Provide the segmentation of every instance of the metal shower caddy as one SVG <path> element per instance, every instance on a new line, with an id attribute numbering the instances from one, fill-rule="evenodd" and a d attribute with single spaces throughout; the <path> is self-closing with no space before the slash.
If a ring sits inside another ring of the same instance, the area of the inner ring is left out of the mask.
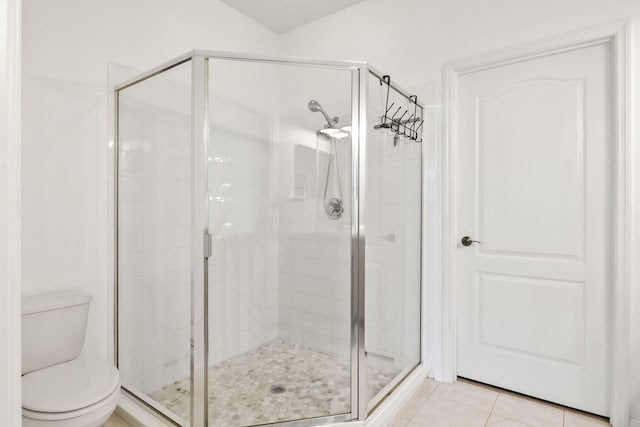
<path id="1" fill-rule="evenodd" d="M 408 109 L 400 106 L 393 110 L 395 102 L 389 103 L 389 95 L 391 84 L 391 79 L 390 75 L 384 75 L 380 80 L 380 85 L 387 84 L 387 89 L 385 105 L 385 111 L 380 120 L 380 124 L 373 127 L 376 129 L 389 129 L 396 134 L 397 137 L 403 137 L 407 139 L 418 143 L 422 143 L 422 134 L 420 131 L 424 122 L 423 118 L 418 113 L 418 108 L 417 95 L 412 95 L 408 96 L 410 104 L 413 104 L 413 113 L 410 113 L 411 105 Z M 410 114 L 408 118 L 405 119 L 406 114 Z"/>

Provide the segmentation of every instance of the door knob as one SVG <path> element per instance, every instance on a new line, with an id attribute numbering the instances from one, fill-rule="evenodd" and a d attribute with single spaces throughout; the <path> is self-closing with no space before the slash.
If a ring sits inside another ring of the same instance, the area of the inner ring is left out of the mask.
<path id="1" fill-rule="evenodd" d="M 464 236 L 461 240 L 462 245 L 466 247 L 470 246 L 472 243 L 476 243 L 480 244 L 482 242 L 473 240 L 468 236 Z"/>

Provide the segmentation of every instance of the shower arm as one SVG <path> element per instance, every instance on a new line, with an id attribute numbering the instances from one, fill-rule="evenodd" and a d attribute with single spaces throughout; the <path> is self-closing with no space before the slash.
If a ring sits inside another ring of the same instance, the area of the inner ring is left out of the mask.
<path id="1" fill-rule="evenodd" d="M 337 116 L 333 117 L 334 118 L 329 117 L 327 113 L 323 110 L 320 110 L 320 111 L 326 120 L 329 128 L 334 128 L 334 125 L 338 123 L 339 119 Z"/>

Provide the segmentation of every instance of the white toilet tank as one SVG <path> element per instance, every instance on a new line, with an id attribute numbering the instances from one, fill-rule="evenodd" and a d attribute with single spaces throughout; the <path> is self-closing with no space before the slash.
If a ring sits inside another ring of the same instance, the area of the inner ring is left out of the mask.
<path id="1" fill-rule="evenodd" d="M 75 359 L 79 354 L 83 346 L 91 295 L 78 289 L 22 297 L 22 373 L 24 374 Z"/>

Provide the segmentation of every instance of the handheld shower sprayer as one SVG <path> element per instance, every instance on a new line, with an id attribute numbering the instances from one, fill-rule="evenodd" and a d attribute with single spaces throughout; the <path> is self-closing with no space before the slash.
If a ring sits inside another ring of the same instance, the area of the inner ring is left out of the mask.
<path id="1" fill-rule="evenodd" d="M 342 138 L 348 136 L 349 134 L 338 129 L 334 126 L 339 122 L 339 116 L 330 117 L 324 110 L 318 101 L 312 99 L 307 103 L 308 109 L 312 112 L 321 112 L 327 122 L 324 128 L 318 131 L 316 135 L 330 139 L 330 145 L 329 158 L 327 165 L 323 196 L 323 203 L 325 212 L 330 219 L 335 220 L 340 219 L 344 212 L 344 203 L 342 199 L 342 192 L 340 180 L 340 174 L 338 162 L 338 155 L 336 145 L 336 139 Z M 331 175 L 331 166 L 333 162 L 335 165 L 334 178 L 337 185 L 337 193 L 336 197 L 330 197 L 329 183 Z"/>
<path id="2" fill-rule="evenodd" d="M 328 124 L 328 127 L 332 128 L 339 122 L 339 118 L 337 116 L 331 117 L 326 113 L 318 101 L 314 100 L 310 100 L 308 103 L 308 107 L 310 111 L 315 112 L 321 112 Z"/>

